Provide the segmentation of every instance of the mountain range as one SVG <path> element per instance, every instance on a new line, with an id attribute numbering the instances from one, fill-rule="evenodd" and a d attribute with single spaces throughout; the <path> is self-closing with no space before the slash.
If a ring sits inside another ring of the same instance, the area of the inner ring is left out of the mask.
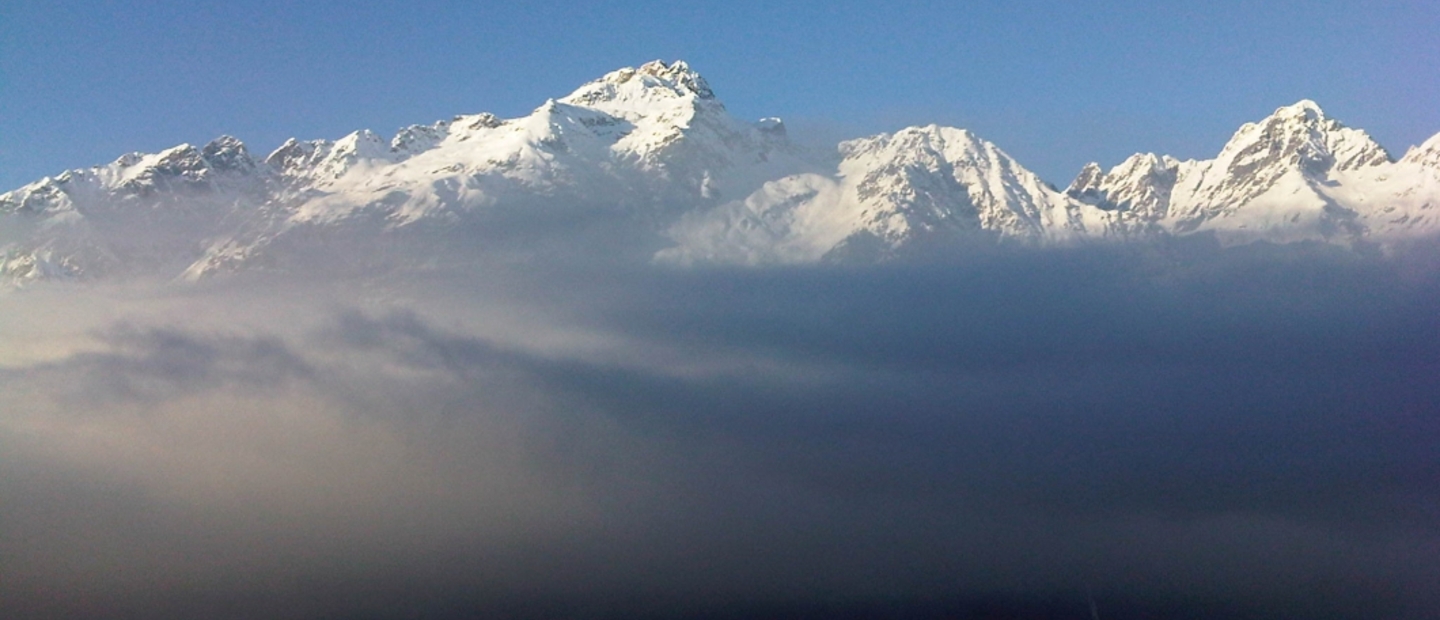
<path id="1" fill-rule="evenodd" d="M 0 278 L 9 283 L 141 274 L 192 280 L 240 270 L 293 270 L 318 262 L 365 269 L 433 264 L 479 252 L 523 257 L 526 253 L 571 250 L 676 264 L 715 263 L 763 264 L 890 260 L 918 248 L 977 242 L 1045 246 L 1138 241 L 1176 236 L 1213 235 L 1221 244 L 1316 242 L 1379 249 L 1440 233 L 1440 133 L 1396 159 L 1361 130 L 1344 126 L 1311 101 L 1300 101 L 1239 129 L 1214 159 L 1185 161 L 1155 153 L 1136 154 L 1109 170 L 1089 163 L 1065 190 L 1048 184 L 996 146 L 964 129 L 930 125 L 841 142 L 834 150 L 815 150 L 792 143 L 778 118 L 749 122 L 733 118 L 702 77 L 683 62 L 652 62 L 608 74 L 519 118 L 504 119 L 483 112 L 402 129 L 389 140 L 365 129 L 336 140 L 290 140 L 262 159 L 228 135 L 200 147 L 185 144 L 154 154 L 131 153 L 103 166 L 70 170 L 0 195 Z"/>

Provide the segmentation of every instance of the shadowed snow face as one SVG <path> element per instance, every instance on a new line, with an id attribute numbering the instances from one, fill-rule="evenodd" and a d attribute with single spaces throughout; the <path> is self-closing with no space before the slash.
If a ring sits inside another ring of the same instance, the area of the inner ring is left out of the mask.
<path id="1" fill-rule="evenodd" d="M 1368 261 L 1325 251 L 1250 249 L 1229 251 L 1055 252 L 975 256 L 940 266 L 788 271 L 523 269 L 380 283 L 256 287 L 238 282 L 191 289 L 34 289 L 2 297 L 0 384 L 0 615 L 20 617 L 318 617 L 621 616 L 1088 617 L 1087 587 L 1103 617 L 1422 617 L 1440 603 L 1427 587 L 1440 579 L 1440 471 L 1435 462 L 1440 406 L 1440 277 L 1414 260 Z"/>

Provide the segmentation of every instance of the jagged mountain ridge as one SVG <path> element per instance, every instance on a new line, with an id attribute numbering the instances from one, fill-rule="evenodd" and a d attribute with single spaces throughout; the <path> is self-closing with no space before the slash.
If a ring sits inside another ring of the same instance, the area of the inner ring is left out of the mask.
<path id="1" fill-rule="evenodd" d="M 1440 168 L 1424 159 L 1440 142 L 1439 135 L 1398 161 L 1366 134 L 1327 117 L 1316 103 L 1306 100 L 1280 109 L 1262 121 L 1243 125 L 1214 159 L 1182 161 L 1153 153 L 1136 154 L 1105 173 L 1096 163 L 1087 165 L 1065 192 L 1076 199 L 1114 212 L 1117 227 L 1130 230 L 1159 230 L 1177 234 L 1211 231 L 1227 242 L 1312 240 L 1344 243 L 1431 234 L 1440 229 L 1436 209 L 1440 207 L 1440 195 L 1433 190 Z"/>
<path id="2" fill-rule="evenodd" d="M 746 195 L 771 177 L 814 168 L 786 138 L 783 124 L 772 118 L 749 124 L 732 118 L 702 77 L 684 63 L 655 62 L 610 73 L 557 100 L 548 100 L 528 116 L 503 120 L 485 112 L 403 129 L 389 141 L 365 129 L 336 140 L 290 140 L 258 162 L 236 140 L 225 136 L 200 149 L 185 144 L 156 155 L 130 154 L 106 166 L 65 172 L 0 196 L 0 216 L 23 222 L 24 234 L 11 235 L 1 269 L 10 279 L 94 274 L 123 261 L 98 261 L 90 254 L 116 254 L 106 243 L 112 223 L 96 215 L 107 212 L 170 212 L 176 203 L 225 204 L 206 211 L 214 221 L 190 223 L 201 233 L 168 249 L 171 255 L 188 257 L 186 278 L 252 265 L 281 246 L 292 248 L 335 229 L 353 235 L 453 224 L 482 211 L 542 203 L 563 204 L 572 209 L 609 208 L 656 228 L 669 210 L 699 208 Z M 135 178 L 155 186 L 136 186 Z"/>
<path id="3" fill-rule="evenodd" d="M 1309 100 L 1280 108 L 1261 122 L 1243 124 L 1214 160 L 1186 160 L 1150 153 L 1136 154 L 1107 172 L 1096 163 L 1087 164 L 1064 192 L 1056 191 L 992 144 L 959 129 L 920 126 L 840 145 L 844 159 L 832 175 L 784 178 L 744 201 L 685 218 L 673 231 L 678 244 L 660 255 L 675 262 L 799 263 L 830 259 L 869 260 L 895 255 L 917 245 L 983 236 L 1006 242 L 1046 245 L 1153 238 L 1170 235 L 1213 234 L 1223 243 L 1316 241 L 1344 245 L 1387 243 L 1440 233 L 1440 134 L 1396 161 L 1366 134 L 1331 119 Z"/>
<path id="4" fill-rule="evenodd" d="M 1104 236 L 1110 217 L 1103 209 L 1074 200 L 1051 187 L 996 146 L 965 130 L 933 125 L 844 142 L 838 147 L 843 157 L 833 175 L 797 175 L 772 182 L 747 199 L 684 218 L 672 231 L 678 246 L 661 252 L 660 259 L 684 263 L 697 262 L 781 263 L 826 260 L 884 260 L 911 243 L 954 238 L 1018 239 L 1038 243 L 1063 243 L 1082 238 Z"/>
<path id="5" fill-rule="evenodd" d="M 802 263 L 833 259 L 884 260 L 917 245 L 979 239 L 1043 245 L 1210 233 L 1227 242 L 1315 240 L 1345 244 L 1436 234 L 1440 188 L 1440 134 L 1395 161 L 1367 135 L 1328 118 L 1313 102 L 1303 101 L 1242 127 L 1214 160 L 1190 161 L 1141 153 L 1107 171 L 1089 164 L 1065 191 L 1056 190 L 992 144 L 964 130 L 930 125 L 843 142 L 833 154 L 809 153 L 789 143 L 778 119 L 744 122 L 731 117 L 705 80 L 683 62 L 653 62 L 607 74 L 521 117 L 503 120 L 485 112 L 402 129 L 389 140 L 363 130 L 336 140 L 290 140 L 259 161 L 235 138 L 222 137 L 200 148 L 184 144 L 156 154 L 128 154 L 105 166 L 65 172 L 0 195 L 0 277 L 12 281 L 150 271 L 193 279 L 223 271 L 281 263 L 323 239 L 418 236 L 487 225 L 486 213 L 550 209 L 563 217 L 602 213 L 669 246 L 654 257 L 671 262 Z"/>
<path id="6" fill-rule="evenodd" d="M 296 230 L 380 221 L 387 230 L 463 220 L 479 211 L 544 203 L 563 204 L 571 210 L 616 209 L 642 220 L 663 219 L 666 210 L 712 205 L 724 196 L 744 196 L 775 170 L 798 170 L 807 167 L 776 122 L 744 123 L 730 116 L 703 79 L 683 62 L 657 62 L 614 71 L 557 100 L 548 100 L 528 116 L 506 120 L 484 113 L 402 130 L 387 146 L 372 132 L 358 132 L 338 141 L 288 142 L 265 160 L 285 182 L 275 200 L 281 217 L 215 244 L 185 272 L 189 278 L 240 266 Z"/>
<path id="7" fill-rule="evenodd" d="M 106 165 L 67 171 L 0 195 L 0 217 L 5 224 L 5 237 L 0 239 L 0 279 L 15 280 L 66 278 L 186 267 L 194 257 L 177 248 L 195 247 L 198 234 L 207 234 L 267 200 L 269 174 L 255 162 L 242 142 L 224 135 L 201 148 L 184 144 L 153 154 L 129 153 Z"/>

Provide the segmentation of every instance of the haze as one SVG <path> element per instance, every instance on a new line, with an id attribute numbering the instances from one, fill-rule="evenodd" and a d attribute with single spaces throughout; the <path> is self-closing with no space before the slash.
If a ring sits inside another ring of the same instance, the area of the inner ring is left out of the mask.
<path id="1" fill-rule="evenodd" d="M 192 287 L 133 285 L 28 289 L 1 297 L 7 357 L 0 375 L 2 607 L 16 617 L 810 617 L 815 614 L 845 617 L 1087 617 L 1087 588 L 1106 617 L 1423 617 L 1438 604 L 1429 585 L 1440 576 L 1435 447 L 1440 286 L 1433 260 L 1362 259 L 1336 248 L 1222 250 L 1203 246 L 1150 253 L 1089 250 L 981 254 L 942 264 L 791 270 L 663 270 L 546 265 L 377 281 L 235 280 Z"/>

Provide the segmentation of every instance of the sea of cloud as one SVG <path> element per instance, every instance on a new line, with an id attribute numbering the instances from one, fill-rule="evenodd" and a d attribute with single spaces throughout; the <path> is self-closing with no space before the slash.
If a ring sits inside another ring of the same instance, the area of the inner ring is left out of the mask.
<path id="1" fill-rule="evenodd" d="M 235 275 L 194 284 L 132 282 L 38 285 L 0 295 L 0 616 L 40 618 L 621 617 L 1091 617 L 1091 599 L 1102 617 L 1422 617 L 1440 607 L 1440 380 L 1440 273 L 1430 247 L 1379 257 L 1316 246 L 1219 248 L 1201 245 L 986 251 L 892 265 L 746 269 L 531 262 L 341 278 L 318 273 Z"/>

